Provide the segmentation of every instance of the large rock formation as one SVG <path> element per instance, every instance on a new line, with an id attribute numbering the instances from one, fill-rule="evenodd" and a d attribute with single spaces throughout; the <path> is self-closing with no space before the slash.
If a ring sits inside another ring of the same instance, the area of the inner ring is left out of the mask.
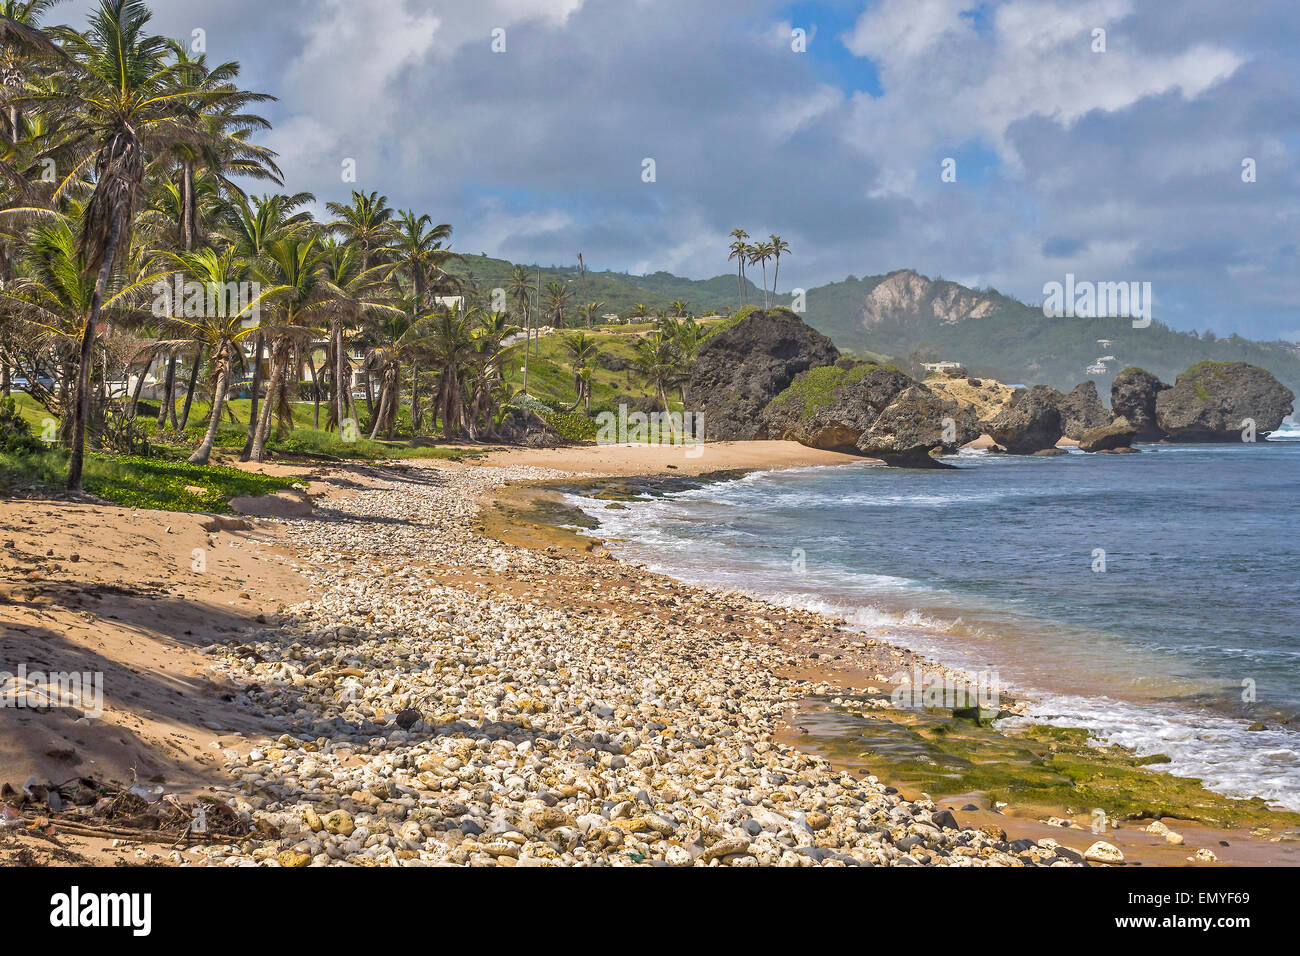
<path id="1" fill-rule="evenodd" d="M 788 308 L 754 312 L 729 329 L 710 337 L 700 348 L 687 390 L 693 407 L 701 413 L 705 436 L 710 440 L 749 440 L 769 437 L 761 414 L 764 408 L 793 381 L 797 374 L 818 366 L 832 365 L 840 355 L 830 339 L 806 325 Z"/>
<path id="2" fill-rule="evenodd" d="M 853 363 L 842 360 L 837 365 L 815 368 L 799 375 L 762 413 L 768 437 L 797 441 L 810 447 L 855 454 L 858 441 L 899 393 L 915 383 L 911 378 L 897 369 L 868 363 Z"/>
<path id="3" fill-rule="evenodd" d="M 1130 448 L 1138 429 L 1125 418 L 1119 417 L 1109 424 L 1085 430 L 1079 441 L 1079 448 L 1086 452 L 1103 452 Z"/>
<path id="4" fill-rule="evenodd" d="M 1029 454 L 1054 448 L 1063 434 L 1061 411 L 1059 407 L 1060 393 L 1048 386 L 1035 386 L 1028 389 L 1017 390 L 1011 397 L 1007 407 L 988 423 L 986 430 L 994 440 L 1012 454 Z"/>
<path id="5" fill-rule="evenodd" d="M 1172 441 L 1210 442 L 1241 441 L 1243 430 L 1251 423 L 1258 434 L 1276 429 L 1293 408 L 1294 393 L 1263 368 L 1239 362 L 1201 362 L 1179 375 L 1173 387 L 1160 392 L 1156 401 L 1156 421 L 1159 428 Z"/>
<path id="6" fill-rule="evenodd" d="M 1080 441 L 1087 430 L 1104 427 L 1110 422 L 1112 417 L 1103 404 L 1094 382 L 1090 380 L 1075 387 L 1070 393 L 1061 395 L 1058 404 L 1062 420 L 1061 424 L 1064 435 L 1076 441 Z"/>
<path id="7" fill-rule="evenodd" d="M 1124 418 L 1137 429 L 1135 440 L 1141 442 L 1159 441 L 1163 436 L 1156 422 L 1156 405 L 1158 396 L 1170 387 L 1144 369 L 1132 367 L 1117 373 L 1111 384 L 1111 411 L 1114 416 Z"/>
<path id="8" fill-rule="evenodd" d="M 860 453 L 898 467 L 948 467 L 931 456 L 931 452 L 940 450 L 953 452 L 979 436 L 981 430 L 971 409 L 943 398 L 923 385 L 914 384 L 897 395 L 855 445 Z"/>

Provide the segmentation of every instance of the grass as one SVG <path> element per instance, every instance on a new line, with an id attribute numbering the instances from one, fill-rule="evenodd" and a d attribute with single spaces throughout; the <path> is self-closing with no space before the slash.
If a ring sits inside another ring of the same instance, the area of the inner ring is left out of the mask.
<path id="1" fill-rule="evenodd" d="M 168 457 L 146 458 L 87 452 L 82 484 L 88 493 L 120 506 L 154 510 L 217 513 L 228 513 L 230 498 L 262 495 L 293 487 L 294 479 L 256 474 L 229 467 L 194 465 Z M 44 492 L 61 491 L 67 476 L 68 452 L 53 449 L 24 455 L 0 454 L 0 489 L 21 488 Z"/>
<path id="2" fill-rule="evenodd" d="M 824 366 L 811 369 L 797 379 L 783 392 L 772 400 L 772 404 L 779 407 L 794 402 L 800 403 L 803 417 L 809 416 L 817 409 L 830 404 L 835 400 L 838 390 L 856 383 L 879 365 L 864 363 L 845 369 L 835 366 Z"/>

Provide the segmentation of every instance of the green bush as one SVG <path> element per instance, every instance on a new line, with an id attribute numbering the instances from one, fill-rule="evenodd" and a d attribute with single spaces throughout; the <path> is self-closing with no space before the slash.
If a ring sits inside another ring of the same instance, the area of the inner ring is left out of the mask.
<path id="1" fill-rule="evenodd" d="M 19 413 L 15 399 L 11 395 L 0 399 L 0 452 L 25 455 L 35 453 L 44 449 L 44 444 L 31 434 L 30 425 Z"/>
<path id="2" fill-rule="evenodd" d="M 597 426 L 594 420 L 584 414 L 576 412 L 552 412 L 541 413 L 541 417 L 564 438 L 569 441 L 594 441 L 597 434 Z"/>

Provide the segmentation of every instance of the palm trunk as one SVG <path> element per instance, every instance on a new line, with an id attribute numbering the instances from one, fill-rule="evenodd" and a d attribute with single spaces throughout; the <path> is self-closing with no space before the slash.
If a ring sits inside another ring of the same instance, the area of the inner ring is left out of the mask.
<path id="1" fill-rule="evenodd" d="M 127 415 L 128 419 L 133 420 L 136 418 L 138 405 L 143 388 L 145 379 L 145 372 L 147 372 L 148 362 L 145 367 L 137 377 L 137 381 L 133 389 Z"/>
<path id="2" fill-rule="evenodd" d="M 419 363 L 413 360 L 412 366 L 411 387 L 411 408 L 412 438 L 418 433 L 420 421 L 420 412 L 418 395 Z"/>
<path id="3" fill-rule="evenodd" d="M 313 410 L 313 426 L 314 430 L 320 430 L 320 410 L 322 397 L 319 372 L 314 362 L 314 357 L 310 348 L 307 353 L 307 363 L 312 375 L 314 405 Z"/>
<path id="4" fill-rule="evenodd" d="M 186 396 L 178 428 L 179 432 L 183 433 L 188 423 L 203 355 L 204 348 L 201 344 L 195 352 L 194 363 L 187 385 Z"/>
<path id="5" fill-rule="evenodd" d="M 174 389 L 177 360 L 176 352 L 172 352 L 169 357 L 165 376 L 163 393 L 156 422 L 158 429 L 165 430 L 167 426 L 169 408 L 174 419 Z"/>
<path id="6" fill-rule="evenodd" d="M 251 393 L 251 400 L 249 426 L 245 445 L 241 452 L 240 460 L 245 462 L 250 460 L 259 416 L 259 398 L 262 381 L 262 355 L 265 343 L 264 333 L 259 332 L 255 341 L 254 366 Z"/>
<path id="7" fill-rule="evenodd" d="M 120 211 L 114 214 L 92 298 L 91 309 L 84 328 L 79 352 L 69 465 L 68 490 L 75 492 L 81 492 L 86 429 L 89 410 L 91 367 L 93 362 L 93 348 L 105 292 L 111 277 L 122 229 Z"/>
<path id="8" fill-rule="evenodd" d="M 369 441 L 375 441 L 385 418 L 391 399 L 391 390 L 388 386 L 388 376 L 386 372 L 381 381 L 379 407 L 376 413 L 371 415 L 371 430 L 369 436 Z"/>
<path id="9" fill-rule="evenodd" d="M 276 345 L 272 350 L 271 366 L 266 399 L 257 418 L 257 423 L 250 455 L 251 460 L 261 462 L 265 460 L 265 445 L 271 429 L 271 421 L 276 408 L 286 356 L 282 354 L 282 348 Z"/>
<path id="10" fill-rule="evenodd" d="M 188 460 L 192 464 L 207 464 L 212 453 L 229 382 L 228 360 L 219 356 L 216 359 L 218 367 L 212 405 L 212 410 L 205 437 L 200 445 Z"/>

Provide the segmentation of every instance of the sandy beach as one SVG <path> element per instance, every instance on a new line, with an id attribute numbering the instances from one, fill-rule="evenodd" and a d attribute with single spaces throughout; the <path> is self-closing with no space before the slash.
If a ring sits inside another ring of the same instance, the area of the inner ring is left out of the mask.
<path id="1" fill-rule="evenodd" d="M 1082 818 L 1052 822 L 995 812 L 981 796 L 908 793 L 801 738 L 799 715 L 843 694 L 880 690 L 884 675 L 925 661 L 818 615 L 682 584 L 629 566 L 593 542 L 530 518 L 530 505 L 555 480 L 839 464 L 855 460 L 782 441 L 705 445 L 697 458 L 678 447 L 601 447 L 497 452 L 474 461 L 343 468 L 272 466 L 308 482 L 316 513 L 310 518 L 215 518 L 44 500 L 0 501 L 4 661 L 103 674 L 103 716 L 89 720 L 73 709 L 0 709 L 0 760 L 11 791 L 81 779 L 144 787 L 143 801 L 211 799 L 227 805 L 250 833 L 240 839 L 157 843 L 39 828 L 7 827 L 0 836 L 0 862 L 326 865 L 453 864 L 488 865 L 1076 865 L 1099 839 L 1120 848 L 1128 862 L 1205 862 L 1294 862 L 1295 844 L 1167 821 L 1185 840 L 1176 846 L 1138 820 L 1096 836 Z"/>

